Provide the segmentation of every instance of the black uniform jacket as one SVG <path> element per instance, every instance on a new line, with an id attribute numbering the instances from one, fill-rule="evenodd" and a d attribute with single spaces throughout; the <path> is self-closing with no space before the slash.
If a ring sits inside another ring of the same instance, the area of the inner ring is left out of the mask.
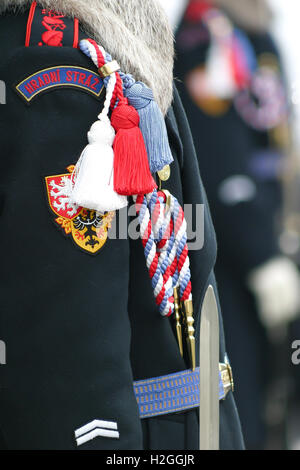
<path id="1" fill-rule="evenodd" d="M 1 281 L 0 336 L 7 346 L 7 364 L 0 367 L 0 428 L 4 447 L 10 449 L 76 449 L 74 431 L 95 419 L 117 422 L 120 439 L 98 438 L 78 448 L 87 449 L 196 449 L 198 445 L 198 419 L 196 410 L 185 413 L 141 421 L 133 389 L 133 381 L 168 374 L 189 368 L 189 364 L 181 358 L 170 319 L 160 317 L 154 299 L 140 240 L 132 241 L 126 238 L 109 239 L 98 253 L 93 256 L 80 248 L 76 242 L 59 224 L 49 202 L 45 182 L 45 177 L 68 174 L 68 167 L 75 164 L 87 142 L 86 134 L 102 108 L 104 102 L 78 88 L 58 88 L 40 95 L 28 106 L 16 91 L 16 85 L 37 71 L 51 67 L 78 66 L 96 72 L 92 62 L 77 49 L 66 47 L 23 47 L 27 15 L 5 15 L 0 18 L 0 77 L 6 84 L 6 104 L 0 106 L 0 207 L 2 258 Z M 195 311 L 198 323 L 203 296 L 208 285 L 214 283 L 213 270 L 216 257 L 215 235 L 200 177 L 190 132 L 176 91 L 174 103 L 167 116 L 167 125 L 175 161 L 172 165 L 172 176 L 166 186 L 182 203 L 205 204 L 205 243 L 203 249 L 191 252 L 191 261 Z M 221 405 L 221 443 L 223 448 L 241 448 L 243 444 L 234 400 L 231 394 Z M 225 348 L 222 332 L 220 360 L 224 360 Z"/>

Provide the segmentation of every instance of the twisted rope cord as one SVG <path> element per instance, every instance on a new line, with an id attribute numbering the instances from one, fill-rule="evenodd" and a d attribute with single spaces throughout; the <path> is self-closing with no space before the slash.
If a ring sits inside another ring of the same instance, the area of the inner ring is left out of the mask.
<path id="1" fill-rule="evenodd" d="M 171 195 L 171 204 L 168 211 L 165 207 L 165 201 L 163 193 L 154 192 L 146 196 L 137 198 L 137 210 L 141 227 L 141 235 L 145 251 L 145 255 L 149 272 L 154 290 L 154 294 L 159 303 L 158 295 L 163 295 L 161 313 L 164 315 L 171 315 L 174 310 L 173 288 L 179 286 L 181 301 L 192 300 L 190 262 L 188 254 L 187 239 L 187 226 L 183 211 L 179 203 L 175 197 Z M 169 304 L 172 310 L 166 313 Z M 140 203 L 144 206 L 139 207 Z M 160 217 L 163 212 L 164 216 Z"/>
<path id="2" fill-rule="evenodd" d="M 190 262 L 188 254 L 187 237 L 187 224 L 185 219 L 183 210 L 178 201 L 175 200 L 174 218 L 175 230 L 175 235 L 177 251 L 177 258 L 179 278 L 179 282 L 181 301 L 192 300 L 192 293 L 191 295 L 192 288 L 191 281 Z"/>
<path id="3" fill-rule="evenodd" d="M 109 119 L 108 115 L 110 107 L 116 84 L 117 78 L 115 73 L 113 73 L 109 78 L 107 86 L 107 90 L 106 97 L 104 105 L 104 107 L 101 113 L 99 114 L 98 119 L 102 121 L 109 121 Z"/>
<path id="4" fill-rule="evenodd" d="M 165 284 L 166 294 L 172 304 L 174 303 L 173 292 L 173 283 L 169 258 L 171 250 L 171 243 L 176 241 L 170 237 L 170 236 L 173 231 L 173 225 L 170 208 L 168 209 L 164 203 L 164 194 L 156 191 L 151 195 L 148 195 L 148 200 L 149 208 L 154 225 L 155 242 L 157 247 L 157 252 L 159 256 L 159 266 L 161 270 Z"/>
<path id="5" fill-rule="evenodd" d="M 103 47 L 99 45 L 92 39 L 85 40 L 81 40 L 79 44 L 80 50 L 92 60 L 97 68 L 99 69 L 107 63 L 107 54 Z M 116 72 L 116 82 L 113 94 L 111 101 L 111 107 L 113 110 L 116 104 L 128 103 L 128 101 L 125 97 L 123 91 L 123 83 L 121 78 L 119 72 Z M 104 84 L 107 89 L 109 81 L 109 77 L 104 78 Z M 110 61 L 113 59 L 109 55 Z"/>
<path id="6" fill-rule="evenodd" d="M 147 267 L 148 268 L 150 277 L 152 281 L 152 286 L 154 290 L 154 296 L 160 312 L 162 316 L 170 316 L 174 310 L 174 306 L 168 297 L 165 280 L 159 263 L 159 255 L 157 251 L 157 247 L 153 231 L 151 217 L 146 196 L 138 196 L 136 199 L 136 209 L 139 217 L 141 238 L 143 243 Z"/>

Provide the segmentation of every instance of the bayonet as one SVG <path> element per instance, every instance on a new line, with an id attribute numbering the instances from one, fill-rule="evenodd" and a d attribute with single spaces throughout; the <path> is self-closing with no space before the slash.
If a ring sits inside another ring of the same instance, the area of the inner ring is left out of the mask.
<path id="1" fill-rule="evenodd" d="M 203 303 L 201 315 L 200 334 L 200 450 L 219 450 L 219 424 L 220 420 L 219 405 L 219 319 L 217 303 L 213 287 L 209 285 Z"/>

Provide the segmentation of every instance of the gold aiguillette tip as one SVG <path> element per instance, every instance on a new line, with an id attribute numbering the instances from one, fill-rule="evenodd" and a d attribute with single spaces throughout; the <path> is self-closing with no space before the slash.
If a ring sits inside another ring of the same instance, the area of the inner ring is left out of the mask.
<path id="1" fill-rule="evenodd" d="M 176 325 L 176 330 L 178 343 L 181 356 L 183 357 L 183 346 L 182 331 L 180 309 L 180 302 L 178 290 L 176 287 L 174 290 L 174 305 Z"/>
<path id="2" fill-rule="evenodd" d="M 187 339 L 188 349 L 190 357 L 192 369 L 194 371 L 196 367 L 196 353 L 195 336 L 194 322 L 193 309 L 193 305 L 192 300 L 189 300 L 184 302 L 185 317 L 187 334 Z"/>

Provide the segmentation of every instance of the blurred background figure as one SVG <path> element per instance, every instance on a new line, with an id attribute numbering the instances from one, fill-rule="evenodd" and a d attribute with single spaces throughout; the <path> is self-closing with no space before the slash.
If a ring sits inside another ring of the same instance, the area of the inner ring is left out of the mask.
<path id="1" fill-rule="evenodd" d="M 286 446 L 284 431 L 288 393 L 288 374 L 290 362 L 290 345 L 287 340 L 287 327 L 299 314 L 299 275 L 296 266 L 289 258 L 298 240 L 290 202 L 286 210 L 285 201 L 290 198 L 290 192 L 284 190 L 286 182 L 290 187 L 292 170 L 288 156 L 291 152 L 290 111 L 286 82 L 280 57 L 270 33 L 272 16 L 268 3 L 263 0 L 165 1 L 164 5 L 176 30 L 177 56 L 175 75 L 178 79 L 178 86 L 190 123 L 199 160 L 199 164 L 211 207 L 218 239 L 219 253 L 216 271 L 227 334 L 228 351 L 237 382 L 236 397 L 248 449 L 278 448 Z M 278 431 L 268 443 L 267 425 Z"/>

